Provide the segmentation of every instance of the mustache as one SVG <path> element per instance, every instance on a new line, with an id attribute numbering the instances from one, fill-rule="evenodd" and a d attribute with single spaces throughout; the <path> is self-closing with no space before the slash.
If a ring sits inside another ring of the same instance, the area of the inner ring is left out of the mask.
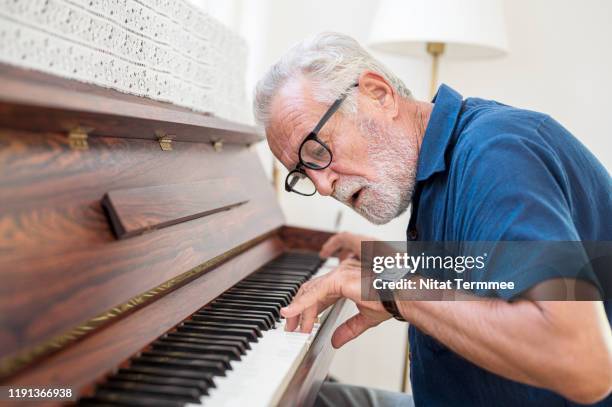
<path id="1" fill-rule="evenodd" d="M 369 181 L 362 177 L 356 176 L 349 176 L 345 177 L 342 177 L 342 179 L 337 181 L 333 192 L 332 197 L 344 204 L 351 206 L 350 203 L 352 197 L 354 193 L 360 189 L 369 185 Z"/>

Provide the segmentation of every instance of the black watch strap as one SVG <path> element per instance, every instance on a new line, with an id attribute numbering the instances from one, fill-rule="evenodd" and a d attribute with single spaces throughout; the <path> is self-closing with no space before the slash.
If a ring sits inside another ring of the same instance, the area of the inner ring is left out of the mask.
<path id="1" fill-rule="evenodd" d="M 386 311 L 390 313 L 396 320 L 402 321 L 406 321 L 401 314 L 398 308 L 393 291 L 388 289 L 378 289 L 380 299 L 382 304 Z"/>

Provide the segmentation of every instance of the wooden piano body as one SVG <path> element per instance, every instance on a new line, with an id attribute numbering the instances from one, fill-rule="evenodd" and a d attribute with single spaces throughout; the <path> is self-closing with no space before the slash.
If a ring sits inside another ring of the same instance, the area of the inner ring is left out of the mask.
<path id="1" fill-rule="evenodd" d="M 330 234 L 286 226 L 272 188 L 263 171 L 253 145 L 261 139 L 253 128 L 225 121 L 160 102 L 156 102 L 73 81 L 1 65 L 0 74 L 0 386 L 70 386 L 82 395 L 133 355 L 259 267 L 288 249 L 317 250 Z M 281 405 L 311 405 L 333 355 L 329 340 L 342 312 L 340 304 L 331 311 L 280 400 Z"/>

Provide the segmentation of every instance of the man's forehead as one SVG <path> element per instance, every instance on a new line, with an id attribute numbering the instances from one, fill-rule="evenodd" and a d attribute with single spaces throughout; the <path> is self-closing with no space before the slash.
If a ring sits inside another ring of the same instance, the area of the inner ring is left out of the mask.
<path id="1" fill-rule="evenodd" d="M 270 108 L 270 121 L 266 132 L 269 145 L 272 151 L 279 159 L 285 163 L 296 161 L 299 144 L 305 135 L 315 126 L 318 119 L 324 110 L 324 106 L 314 100 L 310 84 L 304 79 L 295 79 L 289 81 L 282 86 L 272 100 Z"/>

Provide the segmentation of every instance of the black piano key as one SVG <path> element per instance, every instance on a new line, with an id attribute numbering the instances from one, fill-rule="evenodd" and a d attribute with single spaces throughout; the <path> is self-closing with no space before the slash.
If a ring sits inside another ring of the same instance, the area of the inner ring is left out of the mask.
<path id="1" fill-rule="evenodd" d="M 262 278 L 275 280 L 281 282 L 286 282 L 292 284 L 302 284 L 308 280 L 311 276 L 302 276 L 288 275 L 277 272 L 259 272 L 250 276 L 249 278 Z"/>
<path id="2" fill-rule="evenodd" d="M 287 277 L 275 276 L 267 274 L 257 274 L 257 273 L 249 276 L 241 281 L 241 283 L 264 283 L 271 284 L 277 287 L 282 288 L 295 288 L 301 285 L 300 279 L 293 278 Z"/>
<path id="3" fill-rule="evenodd" d="M 309 276 L 313 274 L 318 268 L 318 267 L 305 266 L 301 264 L 296 264 L 274 263 L 269 263 L 271 264 L 266 264 L 256 272 L 268 270 L 281 270 L 285 271 L 289 273 L 298 274 Z"/>
<path id="4" fill-rule="evenodd" d="M 268 301 L 279 302 L 283 306 L 291 301 L 291 296 L 286 293 L 279 292 L 275 292 L 271 290 L 267 292 L 263 291 L 246 291 L 246 289 L 237 288 L 229 291 L 222 297 L 241 295 L 239 296 L 245 296 L 245 295 L 257 298 L 259 298 L 263 301 Z"/>
<path id="5" fill-rule="evenodd" d="M 93 399 L 122 406 L 147 407 L 183 407 L 185 403 L 184 401 L 171 400 L 147 394 L 140 394 L 128 393 L 120 391 L 101 390 L 97 391 Z"/>
<path id="6" fill-rule="evenodd" d="M 158 376 L 168 378 L 179 378 L 203 381 L 210 387 L 216 387 L 213 380 L 214 374 L 210 372 L 199 371 L 198 373 L 191 370 L 162 368 L 153 366 L 148 366 L 132 365 L 129 367 L 120 369 L 118 373 L 139 374 L 144 374 Z"/>
<path id="7" fill-rule="evenodd" d="M 222 299 L 235 299 L 239 300 L 243 299 L 257 301 L 262 301 L 279 304 L 282 307 L 288 305 L 287 301 L 282 298 L 275 297 L 266 295 L 262 295 L 242 293 L 226 293 L 221 296 Z"/>
<path id="8" fill-rule="evenodd" d="M 275 283 L 273 278 L 269 279 L 261 278 L 256 278 L 250 279 L 244 281 L 245 284 L 265 285 L 270 288 L 280 288 L 280 283 Z M 290 294 L 295 295 L 298 291 L 301 285 L 297 283 L 291 284 L 285 282 L 282 288 L 287 288 L 291 289 Z M 241 285 L 236 287 L 240 288 L 245 287 Z"/>
<path id="9" fill-rule="evenodd" d="M 239 360 L 241 356 L 240 350 L 233 346 L 215 345 L 200 345 L 178 341 L 174 341 L 163 338 L 164 339 L 159 339 L 152 344 L 152 348 L 158 350 L 180 351 L 207 354 L 225 355 L 231 360 Z"/>
<path id="10" fill-rule="evenodd" d="M 307 279 L 311 277 L 312 273 L 306 270 L 300 270 L 287 268 L 271 267 L 264 267 L 251 275 L 268 275 L 279 276 L 290 279 L 302 279 L 306 278 Z"/>
<path id="11" fill-rule="evenodd" d="M 224 317 L 244 317 L 259 320 L 264 322 L 266 329 L 270 329 L 274 328 L 275 324 L 274 317 L 267 313 L 255 311 L 249 311 L 241 310 L 239 313 L 235 310 L 219 308 L 214 309 L 212 308 L 205 308 L 199 311 L 198 311 L 191 316 L 193 320 L 193 316 L 200 315 L 207 316 L 212 315 Z"/>
<path id="12" fill-rule="evenodd" d="M 197 389 L 166 385 L 156 385 L 129 381 L 125 381 L 118 379 L 112 379 L 97 386 L 97 391 L 101 390 L 118 391 L 129 393 L 133 393 L 150 395 L 151 397 L 162 398 L 179 401 L 190 402 L 199 402 L 200 397 L 200 393 Z"/>
<path id="13" fill-rule="evenodd" d="M 217 298 L 211 305 L 221 304 L 223 305 L 228 304 L 241 305 L 245 305 L 247 309 L 266 310 L 272 313 L 272 314 L 275 319 L 280 317 L 281 304 L 269 301 L 261 301 L 245 298 L 240 299 L 234 298 Z"/>
<path id="14" fill-rule="evenodd" d="M 296 261 L 290 261 L 284 260 L 286 261 L 273 261 L 263 266 L 263 268 L 283 268 L 295 270 L 301 270 L 311 272 L 315 271 L 320 265 L 320 263 L 307 263 Z"/>
<path id="15" fill-rule="evenodd" d="M 289 277 L 302 278 L 306 278 L 306 279 L 310 278 L 312 274 L 307 271 L 295 271 L 286 269 L 270 268 L 264 268 L 256 273 L 256 275 L 277 276 Z"/>
<path id="16" fill-rule="evenodd" d="M 289 252 L 284 252 L 282 256 L 277 257 L 275 260 L 288 259 L 294 259 L 299 260 L 305 263 L 310 262 L 315 264 L 319 264 L 323 262 L 323 260 L 317 252 L 308 251 L 287 251 Z"/>
<path id="17" fill-rule="evenodd" d="M 272 290 L 285 292 L 289 295 L 293 297 L 297 292 L 296 288 L 290 287 L 284 287 L 279 285 L 268 283 L 257 283 L 241 282 L 233 287 L 241 289 L 244 288 L 253 288 L 267 290 Z"/>
<path id="18" fill-rule="evenodd" d="M 215 308 L 228 308 L 250 310 L 254 310 L 265 311 L 269 312 L 273 316 L 276 321 L 280 320 L 280 307 L 274 305 L 266 304 L 268 305 L 257 304 L 252 302 L 238 301 L 220 300 L 216 300 L 210 304 L 210 307 Z"/>
<path id="19" fill-rule="evenodd" d="M 290 300 L 294 297 L 298 290 L 291 288 L 285 288 L 274 286 L 273 284 L 251 283 L 242 283 L 235 286 L 235 289 L 240 290 L 253 290 L 251 289 L 260 290 L 274 290 L 274 292 L 288 296 Z"/>
<path id="20" fill-rule="evenodd" d="M 274 314 L 264 311 L 246 310 L 242 309 L 240 310 L 229 308 L 218 307 L 214 308 L 208 306 L 198 311 L 193 315 L 208 315 L 239 316 L 243 316 L 263 319 L 268 325 L 268 329 L 274 328 L 275 323 Z"/>
<path id="21" fill-rule="evenodd" d="M 229 357 L 225 355 L 209 353 L 210 354 L 205 354 L 193 352 L 182 350 L 182 351 L 158 349 L 154 349 L 142 353 L 142 356 L 149 357 L 167 357 L 180 359 L 193 360 L 203 360 L 221 363 L 226 370 L 231 370 L 230 359 Z"/>
<path id="22" fill-rule="evenodd" d="M 262 337 L 261 330 L 254 324 L 243 323 L 239 324 L 231 324 L 215 322 L 205 321 L 187 320 L 183 322 L 182 326 L 187 326 L 208 327 L 212 328 L 219 329 L 221 334 L 226 328 L 237 329 L 241 329 L 250 332 L 249 339 L 252 334 L 255 338 Z"/>
<path id="23" fill-rule="evenodd" d="M 259 275 L 255 274 L 255 275 L 250 276 L 243 281 L 248 282 L 261 282 L 275 284 L 283 284 L 291 287 L 298 288 L 303 282 L 298 279 L 290 278 L 285 278 L 276 276 L 266 275 L 265 274 Z M 303 280 L 306 281 L 306 279 Z"/>
<path id="24" fill-rule="evenodd" d="M 256 325 L 260 330 L 268 330 L 268 325 L 265 319 L 261 318 L 252 318 L 241 316 L 224 316 L 216 315 L 212 314 L 204 314 L 192 315 L 191 320 L 193 321 L 216 322 L 232 324 L 238 324 L 247 323 Z"/>
<path id="25" fill-rule="evenodd" d="M 290 276 L 282 274 L 276 273 L 263 272 L 261 273 L 253 274 L 249 277 L 258 278 L 262 278 L 275 280 L 280 282 L 281 280 L 287 284 L 296 284 L 301 285 L 305 283 L 306 281 L 310 280 L 310 276 Z"/>
<path id="26" fill-rule="evenodd" d="M 291 302 L 292 296 L 285 292 L 279 291 L 267 290 L 252 288 L 251 289 L 247 288 L 232 288 L 227 292 L 234 293 L 245 293 L 262 294 L 271 295 L 279 298 L 283 298 L 285 300 L 289 303 Z"/>
<path id="27" fill-rule="evenodd" d="M 170 357 L 152 356 L 139 356 L 131 360 L 132 364 L 138 366 L 148 366 L 173 368 L 185 370 L 191 370 L 199 372 L 208 372 L 216 375 L 225 376 L 225 369 L 222 363 L 218 362 L 199 360 L 188 360 Z"/>
<path id="28" fill-rule="evenodd" d="M 109 380 L 117 380 L 130 381 L 151 384 L 169 385 L 196 389 L 201 394 L 208 394 L 208 390 L 211 386 L 207 382 L 202 380 L 174 377 L 161 376 L 141 373 L 134 373 L 118 372 L 109 378 Z"/>
<path id="29" fill-rule="evenodd" d="M 251 349 L 249 342 L 246 338 L 226 335 L 214 335 L 203 333 L 185 331 L 181 331 L 179 326 L 176 331 L 168 333 L 164 337 L 175 339 L 180 338 L 181 341 L 196 343 L 211 344 L 214 342 L 220 344 L 237 346 L 241 353 L 244 354 L 246 350 Z"/>
<path id="30" fill-rule="evenodd" d="M 296 288 L 298 288 L 301 284 L 292 279 L 284 278 L 279 278 L 272 276 L 264 276 L 252 275 L 243 281 L 250 282 L 265 282 L 275 284 L 281 283 L 282 284 Z"/>
<path id="31" fill-rule="evenodd" d="M 289 287 L 279 287 L 272 284 L 272 287 L 266 286 L 266 289 L 261 288 L 250 288 L 245 286 L 241 286 L 238 284 L 230 289 L 225 293 L 240 292 L 247 290 L 259 290 L 256 292 L 266 293 L 270 295 L 290 299 L 292 295 L 291 288 Z M 261 284 L 259 283 L 246 283 L 244 284 Z"/>
<path id="32" fill-rule="evenodd" d="M 219 298 L 215 299 L 211 305 L 217 304 L 232 303 L 246 304 L 251 306 L 250 310 L 251 309 L 256 310 L 274 310 L 279 311 L 281 307 L 278 303 L 267 301 L 256 300 L 250 299 L 226 299 L 222 297 L 217 297 Z"/>
<path id="33" fill-rule="evenodd" d="M 226 318 L 237 321 L 241 321 L 242 320 L 248 323 L 256 323 L 259 328 L 263 330 L 274 328 L 274 316 L 263 313 L 252 312 L 246 312 L 243 310 L 240 312 L 233 312 L 217 308 L 205 308 L 191 315 L 191 319 L 195 321 L 202 320 L 202 318 Z"/>
<path id="34" fill-rule="evenodd" d="M 177 328 L 177 329 L 183 332 L 203 333 L 211 335 L 228 336 L 241 337 L 246 339 L 251 342 L 258 342 L 257 336 L 252 330 L 246 329 L 233 328 L 225 327 L 216 327 L 206 326 L 190 325 L 187 321 Z"/>
<path id="35" fill-rule="evenodd" d="M 183 325 L 195 326 L 212 327 L 222 329 L 228 328 L 237 329 L 242 329 L 251 331 L 256 337 L 262 337 L 262 333 L 257 324 L 244 322 L 240 323 L 224 323 L 213 321 L 204 321 L 192 320 L 188 320 L 183 323 Z"/>
<path id="36" fill-rule="evenodd" d="M 301 260 L 289 259 L 275 259 L 263 265 L 263 267 L 293 267 L 302 270 L 310 270 L 317 269 L 323 262 L 320 258 L 313 261 L 306 260 L 306 261 Z"/>
<path id="37" fill-rule="evenodd" d="M 246 285 L 265 285 L 267 289 L 269 286 L 272 290 L 279 291 L 288 291 L 292 294 L 295 289 L 295 285 L 291 283 L 279 282 L 280 281 L 272 282 L 259 282 L 251 281 L 244 279 L 238 283 L 231 288 L 239 288 Z"/>

